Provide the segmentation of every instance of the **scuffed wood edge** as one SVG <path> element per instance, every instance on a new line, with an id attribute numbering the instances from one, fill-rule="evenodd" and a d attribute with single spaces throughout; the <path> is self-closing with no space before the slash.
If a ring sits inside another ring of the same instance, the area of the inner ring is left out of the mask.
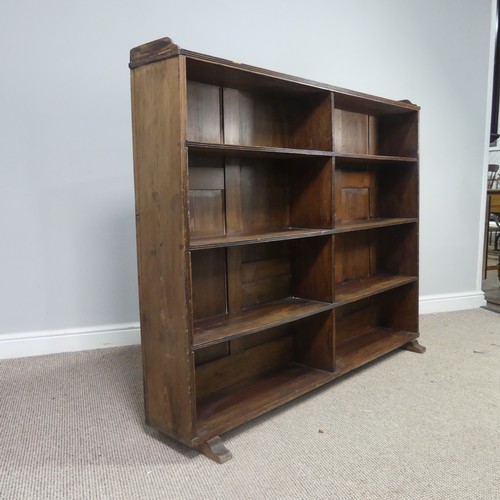
<path id="1" fill-rule="evenodd" d="M 160 39 L 147 43 L 131 49 L 130 54 L 130 59 L 129 68 L 132 69 L 147 64 L 160 60 L 169 58 L 180 54 L 180 47 L 175 44 L 172 39 L 168 37 L 165 37 Z"/>

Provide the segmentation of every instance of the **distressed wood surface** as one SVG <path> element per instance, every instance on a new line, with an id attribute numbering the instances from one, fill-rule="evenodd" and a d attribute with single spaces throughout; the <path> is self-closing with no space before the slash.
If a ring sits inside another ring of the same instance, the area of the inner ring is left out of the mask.
<path id="1" fill-rule="evenodd" d="M 187 196 L 187 157 L 183 146 L 185 139 L 186 89 L 183 80 L 184 58 L 174 58 L 137 68 L 132 74 L 132 96 L 137 238 L 141 328 L 146 418 L 148 423 L 189 444 L 195 434 L 194 367 L 193 356 L 190 352 L 191 344 L 190 318 L 192 313 L 190 294 L 191 282 L 188 253 L 188 220 L 185 200 Z"/>

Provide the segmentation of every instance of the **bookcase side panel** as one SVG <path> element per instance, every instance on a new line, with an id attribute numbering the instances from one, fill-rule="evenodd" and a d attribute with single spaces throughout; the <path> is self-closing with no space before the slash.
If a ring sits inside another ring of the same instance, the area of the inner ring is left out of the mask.
<path id="1" fill-rule="evenodd" d="M 138 263 L 145 406 L 147 423 L 161 431 L 189 444 L 195 434 L 194 371 L 191 347 L 191 314 L 190 269 L 188 252 L 187 175 L 187 158 L 184 146 L 186 131 L 186 90 L 184 57 L 175 57 L 133 69 L 132 75 L 132 98 Z"/>

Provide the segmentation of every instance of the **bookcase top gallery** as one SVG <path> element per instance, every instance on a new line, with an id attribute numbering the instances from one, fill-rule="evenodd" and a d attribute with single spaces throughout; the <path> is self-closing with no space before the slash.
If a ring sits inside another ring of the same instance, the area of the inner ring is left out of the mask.
<path id="1" fill-rule="evenodd" d="M 146 421 L 152 427 L 221 463 L 231 458 L 219 435 L 317 388 L 396 349 L 424 352 L 418 341 L 418 106 L 410 102 L 386 99 L 182 49 L 167 37 L 133 48 L 130 55 L 141 336 Z"/>

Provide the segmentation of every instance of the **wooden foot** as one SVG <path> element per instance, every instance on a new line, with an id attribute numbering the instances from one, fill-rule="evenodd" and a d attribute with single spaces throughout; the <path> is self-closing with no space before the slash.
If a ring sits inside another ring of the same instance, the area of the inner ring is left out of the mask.
<path id="1" fill-rule="evenodd" d="M 225 446 L 222 440 L 219 436 L 215 436 L 205 442 L 198 447 L 199 451 L 212 460 L 220 464 L 224 463 L 232 458 L 232 454 Z"/>
<path id="2" fill-rule="evenodd" d="M 402 346 L 402 349 L 417 353 L 423 353 L 427 350 L 426 349 L 425 347 L 419 344 L 418 340 L 413 340 Z"/>

